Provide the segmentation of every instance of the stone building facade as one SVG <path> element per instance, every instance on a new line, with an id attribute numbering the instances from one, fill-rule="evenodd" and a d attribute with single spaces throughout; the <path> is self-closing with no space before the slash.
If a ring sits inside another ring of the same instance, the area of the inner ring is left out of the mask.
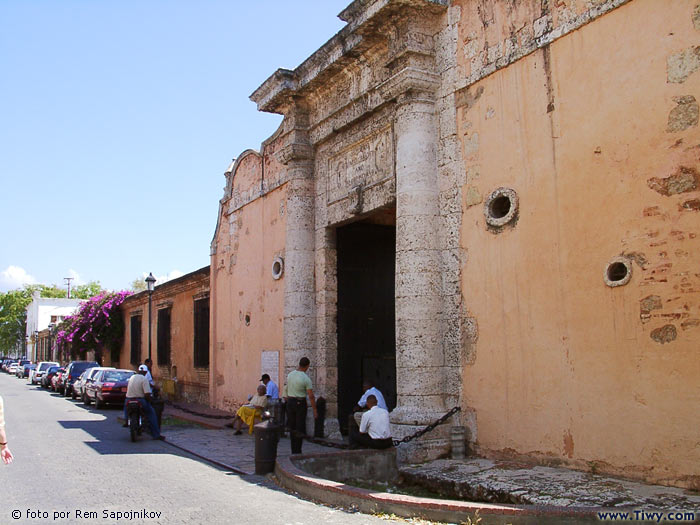
<path id="1" fill-rule="evenodd" d="M 618 0 L 356 0 L 339 15 L 348 24 L 295 70 L 278 70 L 250 96 L 260 110 L 285 116 L 279 129 L 258 152 L 244 152 L 229 169 L 212 248 L 212 403 L 224 407 L 253 390 L 261 371 L 277 357 L 280 377 L 304 355 L 310 356 L 315 387 L 329 402 L 328 432 L 339 430 L 365 379 L 373 379 L 391 398 L 394 437 L 406 436 L 456 405 L 463 407 L 455 422 L 469 428 L 470 449 L 483 455 L 517 457 L 695 488 L 700 485 L 700 452 L 694 420 L 700 405 L 699 361 L 700 322 L 698 124 L 700 8 L 692 1 Z M 445 426 L 399 451 L 404 458 L 421 461 L 447 452 L 449 428 Z"/>
<path id="2" fill-rule="evenodd" d="M 204 404 L 209 404 L 210 317 L 209 294 L 210 266 L 200 269 L 154 287 L 151 299 L 151 356 L 153 363 L 153 377 L 166 397 Z M 117 359 L 110 363 L 115 367 L 133 369 L 145 361 L 149 352 L 149 291 L 143 291 L 126 298 L 120 307 L 124 317 L 125 331 L 124 340 Z M 103 360 L 109 359 L 109 354 L 104 354 Z"/>

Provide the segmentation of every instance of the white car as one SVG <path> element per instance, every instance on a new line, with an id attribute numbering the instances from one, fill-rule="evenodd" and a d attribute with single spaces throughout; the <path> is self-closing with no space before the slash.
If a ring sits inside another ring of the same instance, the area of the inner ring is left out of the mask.
<path id="1" fill-rule="evenodd" d="M 36 369 L 32 372 L 34 372 L 30 377 L 30 381 L 32 385 L 39 383 L 41 383 L 41 379 L 51 366 L 59 366 L 59 363 L 55 362 L 38 362 Z"/>
<path id="2" fill-rule="evenodd" d="M 8 368 L 8 373 L 12 374 L 16 374 L 18 366 L 18 363 L 16 362 L 11 364 L 10 364 Z"/>

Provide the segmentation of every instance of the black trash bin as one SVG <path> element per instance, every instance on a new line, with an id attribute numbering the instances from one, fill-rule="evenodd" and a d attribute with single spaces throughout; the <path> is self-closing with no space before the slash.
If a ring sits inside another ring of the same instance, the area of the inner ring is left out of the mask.
<path id="1" fill-rule="evenodd" d="M 316 401 L 316 405 L 318 417 L 314 419 L 314 437 L 319 438 L 324 438 L 324 427 L 326 411 L 326 401 L 324 397 L 319 397 Z"/>
<path id="2" fill-rule="evenodd" d="M 274 424 L 272 420 L 267 420 L 254 426 L 255 448 L 255 473 L 259 475 L 263 475 L 274 471 L 280 430 L 279 426 Z"/>

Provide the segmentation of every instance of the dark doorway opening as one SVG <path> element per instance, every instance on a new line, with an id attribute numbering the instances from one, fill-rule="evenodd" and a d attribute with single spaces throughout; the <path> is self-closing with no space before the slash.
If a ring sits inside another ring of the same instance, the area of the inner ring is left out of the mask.
<path id="1" fill-rule="evenodd" d="M 362 384 L 369 378 L 383 394 L 390 411 L 396 406 L 395 296 L 395 225 L 386 223 L 395 221 L 393 209 L 388 222 L 386 213 L 377 218 L 384 224 L 377 224 L 370 220 L 355 223 L 337 228 L 337 249 L 338 311 L 337 324 L 338 346 L 338 405 L 339 423 L 343 434 L 347 433 L 348 416 L 362 395 Z"/>

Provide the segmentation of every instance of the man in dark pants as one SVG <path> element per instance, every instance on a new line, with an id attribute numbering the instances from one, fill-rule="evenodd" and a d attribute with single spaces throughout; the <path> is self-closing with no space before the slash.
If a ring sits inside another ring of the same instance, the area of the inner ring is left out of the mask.
<path id="1" fill-rule="evenodd" d="M 314 419 L 318 417 L 317 409 L 311 381 L 306 372 L 309 368 L 310 362 L 306 356 L 300 359 L 298 368 L 288 374 L 286 384 L 287 420 L 290 431 L 291 445 L 291 450 L 292 454 L 301 454 L 302 450 L 303 435 L 306 435 L 306 420 L 307 408 L 306 397 L 308 396 L 314 415 Z"/>
<path id="2" fill-rule="evenodd" d="M 350 440 L 351 448 L 358 448 L 363 447 L 367 448 L 380 449 L 390 448 L 393 444 L 390 431 L 390 421 L 388 411 L 377 406 L 377 400 L 376 396 L 372 394 L 367 397 L 366 402 L 366 406 L 370 409 L 363 414 L 359 429 L 355 428 L 350 428 Z"/>

